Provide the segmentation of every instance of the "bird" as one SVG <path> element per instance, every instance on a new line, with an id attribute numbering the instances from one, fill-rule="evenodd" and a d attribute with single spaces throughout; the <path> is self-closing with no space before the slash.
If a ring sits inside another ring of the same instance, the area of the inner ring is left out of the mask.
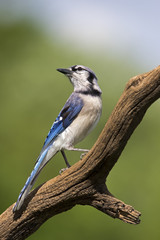
<path id="1" fill-rule="evenodd" d="M 65 153 L 64 150 L 78 151 L 86 153 L 90 150 L 84 149 L 75 148 L 74 146 L 85 138 L 97 124 L 100 118 L 102 110 L 102 101 L 101 96 L 102 92 L 97 82 L 97 78 L 94 72 L 89 68 L 82 65 L 75 65 L 68 68 L 59 68 L 56 70 L 68 77 L 73 86 L 73 91 L 60 112 L 58 116 L 54 122 L 45 140 L 44 144 L 35 164 L 33 171 L 32 171 L 20 193 L 16 203 L 13 208 L 13 213 L 19 210 L 22 206 L 25 199 L 29 193 L 33 186 L 38 176 L 42 169 L 48 162 L 56 153 L 61 152 L 66 164 L 67 168 L 71 167 L 70 166 Z"/>

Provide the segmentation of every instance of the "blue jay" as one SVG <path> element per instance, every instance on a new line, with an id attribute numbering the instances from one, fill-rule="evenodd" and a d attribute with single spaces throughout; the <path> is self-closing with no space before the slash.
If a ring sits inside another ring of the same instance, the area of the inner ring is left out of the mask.
<path id="1" fill-rule="evenodd" d="M 60 72 L 67 76 L 72 84 L 73 84 L 74 90 L 62 109 L 59 114 L 52 126 L 44 143 L 43 147 L 37 160 L 34 168 L 31 174 L 27 180 L 23 188 L 13 209 L 13 213 L 20 209 L 25 199 L 32 187 L 39 174 L 42 169 L 47 163 L 57 152 L 61 152 L 68 169 L 70 165 L 66 157 L 64 150 L 71 150 L 76 151 L 87 152 L 90 150 L 74 148 L 75 143 L 76 144 L 86 137 L 91 130 L 93 129 L 100 119 L 102 108 L 101 94 L 101 90 L 97 82 L 97 78 L 93 71 L 85 66 L 79 65 L 75 65 L 71 67 L 66 69 L 61 68 L 57 69 Z"/>

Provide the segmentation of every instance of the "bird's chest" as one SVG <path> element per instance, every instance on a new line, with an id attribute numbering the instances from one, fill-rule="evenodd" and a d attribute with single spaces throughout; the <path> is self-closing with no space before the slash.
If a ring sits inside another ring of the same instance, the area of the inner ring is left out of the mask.
<path id="1" fill-rule="evenodd" d="M 72 145 L 74 145 L 76 144 L 85 138 L 94 127 L 95 127 L 99 120 L 101 115 L 102 107 L 101 99 L 97 97 L 91 97 L 85 96 L 84 101 L 84 105 L 77 117 L 68 128 L 68 131 L 71 138 Z"/>

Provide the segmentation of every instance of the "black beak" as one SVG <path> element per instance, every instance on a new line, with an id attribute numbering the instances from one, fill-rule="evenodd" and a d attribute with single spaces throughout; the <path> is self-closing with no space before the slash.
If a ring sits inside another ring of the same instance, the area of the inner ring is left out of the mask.
<path id="1" fill-rule="evenodd" d="M 58 68 L 57 71 L 58 71 L 66 75 L 69 74 L 71 74 L 73 72 L 69 69 Z"/>

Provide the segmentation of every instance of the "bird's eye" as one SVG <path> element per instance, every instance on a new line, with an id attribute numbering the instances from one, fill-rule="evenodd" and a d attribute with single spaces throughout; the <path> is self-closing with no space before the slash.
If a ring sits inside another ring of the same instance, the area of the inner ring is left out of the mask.
<path id="1" fill-rule="evenodd" d="M 82 67 L 78 67 L 77 69 L 78 71 L 82 71 L 83 70 Z"/>

